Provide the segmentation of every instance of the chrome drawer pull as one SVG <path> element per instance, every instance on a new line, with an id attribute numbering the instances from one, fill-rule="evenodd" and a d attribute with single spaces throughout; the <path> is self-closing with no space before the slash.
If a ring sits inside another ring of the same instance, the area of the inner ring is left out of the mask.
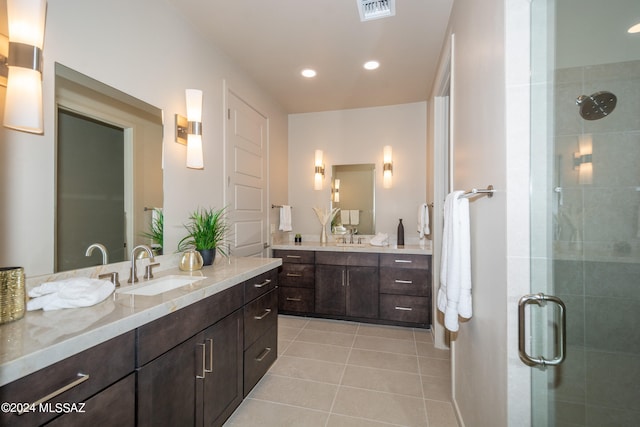
<path id="1" fill-rule="evenodd" d="M 213 353 L 214 349 L 213 346 L 214 340 L 210 338 L 209 339 L 205 340 L 209 342 L 209 364 L 210 366 L 208 370 L 205 366 L 204 373 L 209 373 L 213 372 Z"/>
<path id="2" fill-rule="evenodd" d="M 254 287 L 257 288 L 261 288 L 270 284 L 271 282 L 271 280 L 270 279 L 266 279 L 265 281 L 259 284 L 254 284 Z"/>
<path id="3" fill-rule="evenodd" d="M 299 259 L 302 257 L 298 255 L 286 255 L 286 258 Z"/>
<path id="4" fill-rule="evenodd" d="M 34 406 L 42 404 L 55 397 L 73 388 L 86 381 L 90 378 L 89 374 L 78 373 L 77 375 L 79 378 L 51 393 L 39 399 L 32 403 L 29 407 L 25 408 L 25 410 L 18 412 L 18 415 L 22 415 L 27 412 L 29 412 L 29 408 L 33 408 Z"/>
<path id="5" fill-rule="evenodd" d="M 411 284 L 414 282 L 411 280 L 403 280 L 397 279 L 396 278 L 395 283 L 404 284 Z"/>
<path id="6" fill-rule="evenodd" d="M 412 260 L 408 260 L 396 259 L 395 262 L 398 263 L 412 263 Z"/>
<path id="7" fill-rule="evenodd" d="M 260 355 L 256 358 L 254 359 L 258 362 L 262 362 L 265 357 L 271 352 L 271 348 L 270 347 L 266 347 Z"/>
<path id="8" fill-rule="evenodd" d="M 287 296 L 286 301 L 299 302 L 303 300 L 300 298 L 292 298 L 288 297 Z"/>
<path id="9" fill-rule="evenodd" d="M 289 277 L 302 277 L 302 274 L 292 273 L 287 273 L 286 276 Z"/>
<path id="10" fill-rule="evenodd" d="M 254 319 L 257 320 L 262 320 L 273 311 L 270 309 L 265 309 L 264 313 L 262 315 L 258 316 L 254 316 Z"/>
<path id="11" fill-rule="evenodd" d="M 204 379 L 207 371 L 206 368 L 206 345 L 203 343 L 199 343 L 196 345 L 201 346 L 202 352 L 202 374 L 200 375 L 199 376 L 196 372 L 196 378 L 199 379 Z"/>
<path id="12" fill-rule="evenodd" d="M 396 310 L 405 311 L 411 311 L 414 310 L 410 307 L 406 307 L 396 306 L 395 308 Z"/>

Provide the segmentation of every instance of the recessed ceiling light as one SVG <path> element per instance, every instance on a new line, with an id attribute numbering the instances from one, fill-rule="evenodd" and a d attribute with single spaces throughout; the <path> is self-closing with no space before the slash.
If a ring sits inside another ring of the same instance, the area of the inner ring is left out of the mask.
<path id="1" fill-rule="evenodd" d="M 640 33 L 640 23 L 637 23 L 628 29 L 628 33 Z"/>
<path id="2" fill-rule="evenodd" d="M 315 77 L 317 74 L 315 70 L 311 69 L 305 69 L 301 71 L 301 75 L 305 77 L 310 78 Z"/>
<path id="3" fill-rule="evenodd" d="M 368 70 L 374 70 L 378 68 L 379 68 L 380 64 L 378 61 L 372 61 L 374 60 L 370 61 L 369 61 L 364 64 L 364 68 Z"/>

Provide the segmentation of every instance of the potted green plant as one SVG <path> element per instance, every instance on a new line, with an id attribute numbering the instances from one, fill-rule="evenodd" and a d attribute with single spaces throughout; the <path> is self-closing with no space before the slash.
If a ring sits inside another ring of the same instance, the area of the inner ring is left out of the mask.
<path id="1" fill-rule="evenodd" d="M 229 227 L 226 221 L 226 215 L 225 208 L 219 209 L 209 209 L 199 208 L 190 215 L 188 223 L 184 225 L 188 233 L 179 243 L 178 248 L 181 251 L 190 249 L 194 249 L 202 255 L 204 265 L 212 265 L 217 251 L 223 256 L 227 256 L 226 247 L 226 240 Z"/>
<path id="2" fill-rule="evenodd" d="M 142 232 L 140 236 L 147 238 L 151 240 L 151 248 L 155 255 L 162 255 L 163 251 L 163 227 L 164 223 L 163 216 L 163 209 L 153 209 L 157 213 L 153 217 L 152 221 L 150 225 L 150 230 L 147 232 Z"/>

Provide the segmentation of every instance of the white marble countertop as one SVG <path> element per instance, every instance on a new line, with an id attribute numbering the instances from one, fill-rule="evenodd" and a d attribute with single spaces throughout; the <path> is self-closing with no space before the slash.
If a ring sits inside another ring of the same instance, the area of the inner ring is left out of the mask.
<path id="1" fill-rule="evenodd" d="M 166 315 L 277 267 L 283 263 L 280 259 L 264 258 L 240 258 L 232 257 L 218 260 L 212 265 L 194 273 L 183 272 L 177 268 L 169 268 L 155 274 L 155 278 L 176 274 L 204 277 L 201 281 L 154 296 L 131 295 L 115 293 L 104 301 L 91 307 L 59 310 L 46 312 L 42 310 L 27 312 L 22 319 L 0 326 L 0 387 L 29 374 Z"/>
<path id="2" fill-rule="evenodd" d="M 277 250 L 296 250 L 319 251 L 346 252 L 380 253 L 401 254 L 408 254 L 431 255 L 432 253 L 430 240 L 423 246 L 414 244 L 401 247 L 395 245 L 383 246 L 374 246 L 367 243 L 353 246 L 338 244 L 334 242 L 330 242 L 324 245 L 317 241 L 315 242 L 303 242 L 299 244 L 289 243 L 272 245 L 272 249 Z"/>

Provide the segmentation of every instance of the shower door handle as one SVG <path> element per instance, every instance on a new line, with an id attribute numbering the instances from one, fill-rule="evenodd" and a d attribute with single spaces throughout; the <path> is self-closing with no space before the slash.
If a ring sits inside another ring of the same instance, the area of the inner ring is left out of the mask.
<path id="1" fill-rule="evenodd" d="M 519 356 L 524 363 L 530 366 L 555 366 L 559 365 L 564 361 L 566 353 L 566 307 L 563 301 L 556 296 L 546 295 L 542 293 L 523 296 L 519 301 L 518 306 L 518 344 Z M 558 340 L 554 341 L 560 343 L 558 354 L 552 359 L 548 360 L 541 356 L 535 357 L 530 356 L 526 351 L 525 340 L 525 307 L 529 304 L 536 304 L 541 307 L 545 306 L 548 301 L 559 306 L 560 310 L 560 326 L 558 334 Z"/>

